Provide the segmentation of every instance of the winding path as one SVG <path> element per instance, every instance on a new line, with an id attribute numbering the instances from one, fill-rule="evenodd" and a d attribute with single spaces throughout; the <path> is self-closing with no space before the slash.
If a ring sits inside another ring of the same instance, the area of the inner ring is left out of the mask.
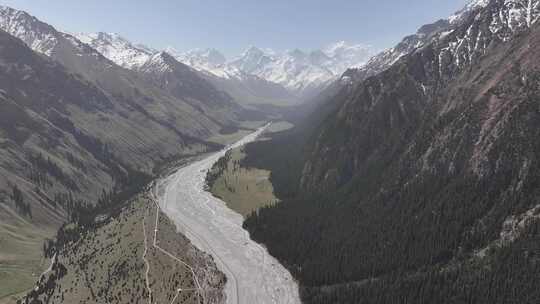
<path id="1" fill-rule="evenodd" d="M 270 125 L 268 125 L 247 136 L 235 144 L 202 160 L 182 168 L 175 173 L 157 183 L 156 192 L 161 209 L 176 225 L 180 232 L 190 239 L 197 248 L 212 255 L 218 267 L 227 277 L 227 283 L 225 289 L 228 304 L 293 304 L 300 303 L 298 287 L 291 275 L 276 259 L 269 255 L 266 249 L 250 239 L 248 232 L 242 228 L 243 217 L 228 208 L 224 202 L 214 197 L 204 189 L 206 173 L 229 149 L 241 146 L 256 139 Z"/>
<path id="2" fill-rule="evenodd" d="M 173 260 L 179 263 L 190 271 L 197 288 L 186 289 L 180 288 L 176 289 L 175 295 L 171 303 L 172 304 L 175 302 L 181 292 L 186 291 L 196 291 L 200 301 L 202 297 L 202 304 L 207 304 L 205 295 L 198 278 L 195 272 L 191 266 L 182 260 L 171 253 L 162 248 L 158 245 L 157 234 L 159 230 L 159 223 L 160 207 L 156 199 L 152 195 L 151 199 L 156 207 L 156 212 L 152 246 L 157 250 L 164 254 Z M 149 293 L 149 304 L 152 304 L 152 295 L 153 293 L 150 284 L 149 277 L 150 265 L 146 257 L 148 250 L 148 243 L 146 233 L 146 227 L 145 223 L 146 219 L 146 214 L 142 220 L 144 239 L 144 251 L 142 257 L 146 266 L 145 275 L 146 287 Z"/>

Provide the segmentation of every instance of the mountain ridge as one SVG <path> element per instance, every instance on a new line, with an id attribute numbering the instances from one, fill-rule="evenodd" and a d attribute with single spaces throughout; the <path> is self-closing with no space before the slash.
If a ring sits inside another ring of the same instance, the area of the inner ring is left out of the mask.
<path id="1" fill-rule="evenodd" d="M 68 221 L 78 222 L 91 221 L 95 205 L 105 210 L 109 206 L 126 200 L 145 185 L 160 167 L 173 161 L 222 147 L 206 140 L 238 124 L 243 109 L 231 101 L 231 97 L 217 89 L 193 70 L 169 56 L 167 71 L 149 68 L 142 72 L 121 67 L 92 47 L 69 34 L 61 32 L 25 12 L 0 6 L 0 77 L 2 81 L 0 88 L 0 207 L 1 271 L 7 275 L 0 277 L 2 287 L 14 285 L 10 281 L 17 280 L 13 290 L 21 292 L 35 284 L 35 273 L 41 273 L 43 241 L 54 238 L 56 229 Z M 21 271 L 4 271 L 7 264 L 17 265 Z M 171 86 L 161 87 L 159 77 L 167 77 Z M 6 289 L 2 288 L 1 297 L 5 296 Z"/>
<path id="2" fill-rule="evenodd" d="M 179 61 L 208 76 L 221 78 L 221 81 L 242 81 L 247 82 L 259 79 L 259 83 L 266 81 L 275 85 L 280 85 L 298 98 L 307 99 L 314 96 L 320 92 L 349 68 L 363 65 L 374 52 L 372 47 L 363 45 L 349 45 L 344 40 L 330 45 L 320 50 L 305 52 L 298 49 L 278 53 L 271 50 L 263 50 L 253 46 L 249 47 L 240 55 L 229 60 L 215 48 L 201 49 L 195 49 L 182 53 L 169 46 L 163 51 L 175 57 Z M 136 45 L 117 34 L 100 32 L 91 34 L 81 33 L 74 34 L 78 39 L 94 47 L 107 57 L 119 65 L 129 69 L 137 69 L 159 51 L 142 45 Z"/>
<path id="3" fill-rule="evenodd" d="M 540 1 L 492 1 L 477 1 L 450 29 L 438 28 L 420 47 L 416 47 L 383 70 L 349 85 L 329 101 L 340 106 L 320 125 L 306 151 L 306 161 L 301 172 L 299 192 L 306 194 L 286 199 L 280 204 L 261 210 L 246 220 L 245 227 L 293 272 L 303 285 L 303 300 L 307 303 L 435 303 L 517 303 L 538 301 L 538 256 L 529 252 L 538 252 L 539 221 L 537 216 L 540 148 L 537 142 L 540 118 L 538 109 L 540 36 Z"/>
<path id="4" fill-rule="evenodd" d="M 265 50 L 252 46 L 248 48 L 239 56 L 218 65 L 209 66 L 201 63 L 197 68 L 225 77 L 233 77 L 238 70 L 281 85 L 299 96 L 313 96 L 320 92 L 330 83 L 338 78 L 346 69 L 350 67 L 363 65 L 373 53 L 372 47 L 361 45 L 350 45 L 342 41 L 322 49 L 308 52 L 297 49 L 280 53 L 270 50 Z M 178 56 L 189 62 L 200 62 L 200 59 L 196 53 L 190 56 L 182 55 Z"/>
<path id="5" fill-rule="evenodd" d="M 92 44 L 99 47 L 99 51 L 69 34 L 57 31 L 54 27 L 40 21 L 36 18 L 25 12 L 2 6 L 0 13 L 0 28 L 4 29 L 21 39 L 36 51 L 51 57 L 63 64 L 73 72 L 81 75 L 112 96 L 139 106 L 146 109 L 146 113 L 152 116 L 163 124 L 174 127 L 177 133 L 180 129 L 187 135 L 197 137 L 208 137 L 225 126 L 233 124 L 242 110 L 239 106 L 231 103 L 229 97 L 216 93 L 217 90 L 193 70 L 185 69 L 183 73 L 175 74 L 187 82 L 207 83 L 204 85 L 211 90 L 205 95 L 179 97 L 164 89 L 138 72 L 136 66 L 144 63 L 141 56 L 145 56 L 150 60 L 151 56 L 144 48 L 135 46 L 126 40 L 116 35 L 103 34 L 94 36 L 105 40 L 91 40 Z M 223 109 L 207 108 L 204 104 L 219 103 Z M 167 105 L 167 111 L 148 102 L 153 101 Z M 125 60 L 133 57 L 137 59 L 135 63 Z M 172 119 L 172 113 L 183 119 Z M 224 115 L 223 108 L 228 110 L 228 115 Z M 102 52 L 112 58 L 107 58 Z M 213 99 L 219 95 L 220 99 Z M 127 51 L 127 56 L 122 52 Z M 180 67 L 175 63 L 175 67 Z"/>

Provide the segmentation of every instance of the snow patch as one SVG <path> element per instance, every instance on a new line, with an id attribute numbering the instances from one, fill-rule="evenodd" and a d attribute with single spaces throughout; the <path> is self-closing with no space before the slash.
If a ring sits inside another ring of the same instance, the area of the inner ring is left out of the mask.
<path id="1" fill-rule="evenodd" d="M 123 67 L 130 69 L 134 69 L 140 67 L 149 60 L 150 60 L 155 51 L 145 46 L 136 46 L 126 39 L 115 33 L 105 33 L 101 32 L 99 33 L 93 33 L 89 34 L 83 33 L 77 33 L 73 35 L 78 38 L 78 39 L 95 49 L 108 59 Z"/>

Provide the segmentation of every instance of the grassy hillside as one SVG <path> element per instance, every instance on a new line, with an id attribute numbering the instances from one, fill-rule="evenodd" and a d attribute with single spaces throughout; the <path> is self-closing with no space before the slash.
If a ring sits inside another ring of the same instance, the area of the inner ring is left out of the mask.
<path id="1" fill-rule="evenodd" d="M 278 201 L 274 194 L 274 189 L 269 179 L 270 175 L 270 171 L 254 168 L 247 168 L 242 166 L 241 163 L 245 156 L 243 148 L 238 148 L 228 152 L 212 169 L 209 175 L 209 180 L 210 191 L 216 196 L 226 202 L 228 207 L 245 216 L 263 207 L 271 205 Z"/>
<path id="2" fill-rule="evenodd" d="M 96 220 L 83 226 L 79 224 L 69 224 L 60 231 L 56 251 L 56 258 L 50 272 L 41 277 L 37 288 L 29 294 L 29 302 L 37 300 L 49 303 L 148 303 L 149 299 L 157 303 L 191 304 L 200 303 L 204 297 L 206 303 L 222 303 L 225 278 L 218 270 L 210 257 L 194 248 L 186 238 L 177 232 L 176 227 L 159 211 L 150 196 L 140 195 L 121 209 L 109 214 L 98 216 Z"/>
<path id="3" fill-rule="evenodd" d="M 43 256 L 42 248 L 44 239 L 51 238 L 55 235 L 56 230 L 48 227 L 38 227 L 16 214 L 7 209 L 0 204 L 0 214 L 19 218 L 19 221 L 0 221 L 0 248 L 2 248 L 0 255 L 0 299 L 27 291 L 37 280 L 41 272 L 48 267 L 48 261 Z"/>

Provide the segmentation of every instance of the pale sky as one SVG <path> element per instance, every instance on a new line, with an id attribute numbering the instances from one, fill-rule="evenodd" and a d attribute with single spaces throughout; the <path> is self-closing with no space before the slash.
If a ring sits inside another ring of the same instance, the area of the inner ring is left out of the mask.
<path id="1" fill-rule="evenodd" d="M 419 26 L 450 15 L 465 5 L 468 0 L 197 0 L 29 0 L 0 0 L 1 4 L 24 10 L 61 30 L 72 32 L 115 32 L 137 43 L 142 43 L 154 48 L 161 49 L 170 46 L 182 51 L 198 48 L 214 47 L 229 56 L 238 54 L 251 45 L 263 48 L 271 48 L 277 51 L 297 48 L 307 50 L 317 49 L 334 42 L 343 40 L 352 43 L 368 44 L 380 49 L 391 47 L 404 36 L 415 32 Z"/>

